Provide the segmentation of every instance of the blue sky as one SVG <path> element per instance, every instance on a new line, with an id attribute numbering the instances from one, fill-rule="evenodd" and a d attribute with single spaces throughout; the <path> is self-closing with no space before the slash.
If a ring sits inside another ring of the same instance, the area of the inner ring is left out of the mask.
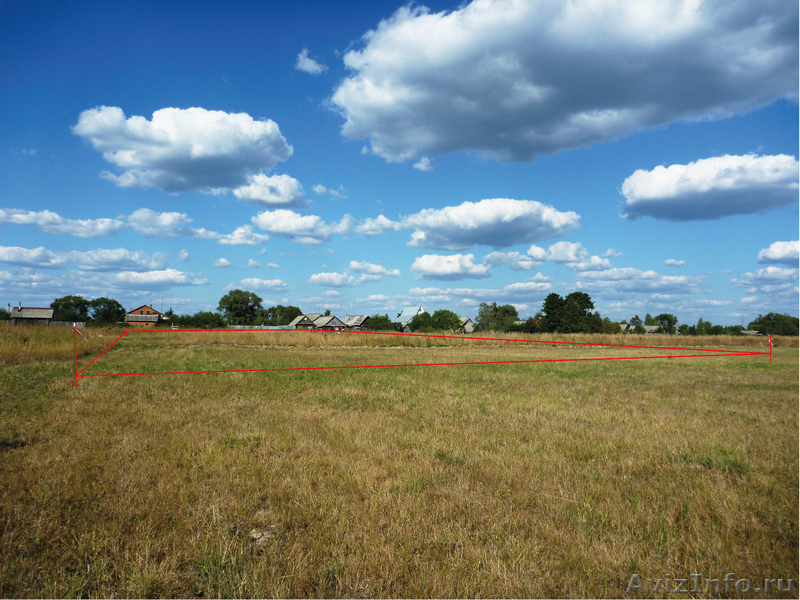
<path id="1" fill-rule="evenodd" d="M 329 309 L 336 315 L 390 313 L 415 304 L 475 317 L 480 302 L 512 303 L 523 317 L 537 313 L 547 293 L 589 292 L 602 315 L 618 320 L 670 311 L 682 322 L 742 323 L 771 311 L 798 315 L 798 3 L 562 0 L 401 3 L 391 2 L 183 2 L 78 3 L 0 0 L 0 181 L 0 301 L 45 306 L 61 295 L 112 296 L 129 309 L 146 302 L 182 313 L 216 309 L 220 297 L 235 288 L 256 292 L 267 305 L 293 304 L 308 312 Z"/>

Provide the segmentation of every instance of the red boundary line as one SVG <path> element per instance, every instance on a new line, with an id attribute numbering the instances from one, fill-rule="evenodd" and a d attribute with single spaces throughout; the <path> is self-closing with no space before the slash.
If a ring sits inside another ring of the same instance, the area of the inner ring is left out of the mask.
<path id="1" fill-rule="evenodd" d="M 703 354 L 650 356 L 644 357 L 613 357 L 554 359 L 543 359 L 516 361 L 499 361 L 444 363 L 427 363 L 384 365 L 362 365 L 315 367 L 292 367 L 259 369 L 160 372 L 142 373 L 90 374 L 82 373 L 128 333 L 174 333 L 166 330 L 153 330 L 127 330 L 80 371 L 77 371 L 77 339 L 75 339 L 76 350 L 75 361 L 75 386 L 79 377 L 119 377 L 124 376 L 202 374 L 318 370 L 350 369 L 361 368 L 381 368 L 478 365 L 499 364 L 525 364 L 551 362 L 579 362 L 584 361 L 680 358 L 769 355 L 771 362 L 772 346 L 768 353 L 736 350 L 721 350 L 695 349 L 655 346 L 640 346 L 613 344 L 535 340 L 519 340 L 499 338 L 484 338 L 423 334 L 386 333 L 355 331 L 340 331 L 336 333 L 349 333 L 373 335 L 386 335 L 453 339 L 552 344 L 668 350 L 703 352 Z M 236 332 L 253 331 L 257 332 L 274 331 L 298 331 L 296 330 L 226 329 L 224 330 L 179 330 L 179 332 Z M 330 333 L 328 330 L 312 329 L 304 331 Z"/>

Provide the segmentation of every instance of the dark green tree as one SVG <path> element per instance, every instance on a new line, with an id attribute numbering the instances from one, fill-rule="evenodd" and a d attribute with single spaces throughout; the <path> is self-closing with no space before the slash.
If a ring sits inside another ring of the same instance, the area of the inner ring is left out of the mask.
<path id="1" fill-rule="evenodd" d="M 657 331 L 671 335 L 675 335 L 678 320 L 676 316 L 668 313 L 662 313 L 656 317 L 656 320 L 658 327 Z"/>
<path id="2" fill-rule="evenodd" d="M 484 330 L 504 331 L 509 329 L 519 317 L 516 308 L 510 304 L 498 306 L 495 301 L 490 304 L 482 302 L 479 306 L 479 312 L 477 320 Z"/>
<path id="3" fill-rule="evenodd" d="M 602 321 L 602 332 L 605 334 L 617 334 L 622 332 L 620 323 L 612 321 L 606 316 Z"/>
<path id="4" fill-rule="evenodd" d="M 432 322 L 431 315 L 426 312 L 422 312 L 412 318 L 408 324 L 411 330 L 415 332 L 422 331 L 432 331 Z"/>
<path id="5" fill-rule="evenodd" d="M 91 307 L 90 302 L 80 296 L 71 295 L 55 299 L 49 307 L 54 309 L 52 321 L 83 322 L 89 321 L 89 311 Z"/>
<path id="6" fill-rule="evenodd" d="M 125 309 L 117 300 L 103 297 L 94 299 L 90 302 L 90 306 L 92 313 L 92 319 L 94 323 L 107 325 L 110 324 L 116 324 L 124 321 L 126 313 Z"/>
<path id="7" fill-rule="evenodd" d="M 657 320 L 648 313 L 647 313 L 645 318 L 644 321 L 644 325 L 654 326 L 658 325 Z"/>
<path id="8" fill-rule="evenodd" d="M 258 314 L 254 324 L 258 325 L 281 326 L 287 325 L 297 317 L 303 314 L 300 308 L 291 305 L 286 306 L 280 305 L 261 310 Z"/>
<path id="9" fill-rule="evenodd" d="M 455 313 L 449 310 L 436 310 L 431 316 L 431 326 L 434 330 L 441 331 L 455 331 L 460 327 L 461 321 L 460 317 Z"/>
<path id="10" fill-rule="evenodd" d="M 543 326 L 544 331 L 553 332 L 559 331 L 563 328 L 563 324 L 565 319 L 565 301 L 558 293 L 550 293 L 544 300 L 542 311 L 544 313 Z"/>
<path id="11" fill-rule="evenodd" d="M 247 292 L 237 289 L 230 292 L 221 298 L 217 309 L 221 312 L 226 323 L 230 325 L 253 325 L 258 314 L 262 309 L 262 299 L 253 292 Z"/>
<path id="12" fill-rule="evenodd" d="M 647 331 L 643 325 L 640 324 L 636 324 L 631 332 L 631 333 L 638 334 L 645 334 L 648 332 Z"/>
<path id="13" fill-rule="evenodd" d="M 10 320 L 12 318 L 11 314 L 8 310 L 4 308 L 0 308 L 0 321 Z"/>
<path id="14" fill-rule="evenodd" d="M 766 315 L 760 316 L 748 325 L 748 329 L 760 332 L 765 335 L 775 335 L 798 336 L 799 326 L 800 320 L 796 317 L 774 313 L 769 313 Z"/>
<path id="15" fill-rule="evenodd" d="M 396 330 L 395 323 L 394 324 L 387 314 L 381 315 L 377 314 L 370 317 L 369 328 L 375 331 L 391 331 Z"/>
<path id="16" fill-rule="evenodd" d="M 634 327 L 637 325 L 643 325 L 643 323 L 641 319 L 638 315 L 635 315 L 630 321 L 630 325 Z"/>

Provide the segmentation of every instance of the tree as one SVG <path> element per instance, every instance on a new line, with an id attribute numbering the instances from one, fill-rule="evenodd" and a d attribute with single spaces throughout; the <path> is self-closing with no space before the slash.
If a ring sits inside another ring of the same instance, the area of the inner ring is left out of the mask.
<path id="1" fill-rule="evenodd" d="M 457 314 L 449 310 L 436 310 L 431 316 L 431 326 L 434 330 L 443 331 L 455 331 L 460 327 L 461 319 Z"/>
<path id="2" fill-rule="evenodd" d="M 287 325 L 297 317 L 303 314 L 300 308 L 291 305 L 286 306 L 280 305 L 261 310 L 256 319 L 255 324 L 259 325 L 280 326 Z"/>
<path id="3" fill-rule="evenodd" d="M 324 311 L 324 316 L 330 316 L 331 314 L 331 313 L 330 309 L 326 309 L 325 313 Z"/>
<path id="4" fill-rule="evenodd" d="M 675 334 L 677 322 L 678 320 L 676 316 L 668 313 L 662 313 L 656 317 L 656 321 L 658 326 L 661 333 L 666 333 L 670 335 L 674 335 Z"/>
<path id="5" fill-rule="evenodd" d="M 247 292 L 237 289 L 230 292 L 221 298 L 217 309 L 222 312 L 225 322 L 230 325 L 252 325 L 258 314 L 262 309 L 261 303 L 263 299 L 252 292 Z"/>
<path id="6" fill-rule="evenodd" d="M 637 325 L 643 325 L 643 323 L 641 319 L 638 315 L 636 315 L 630 320 L 630 324 L 633 328 Z"/>
<path id="7" fill-rule="evenodd" d="M 653 317 L 648 313 L 647 313 L 644 321 L 644 325 L 654 326 L 657 325 L 657 320 Z"/>
<path id="8" fill-rule="evenodd" d="M 369 328 L 376 331 L 392 331 L 396 329 L 395 325 L 392 321 L 387 314 L 382 315 L 376 314 L 371 317 L 369 323 Z"/>
<path id="9" fill-rule="evenodd" d="M 11 314 L 8 310 L 4 308 L 0 308 L 0 321 L 10 320 L 12 318 Z"/>
<path id="10" fill-rule="evenodd" d="M 558 293 L 550 293 L 544 300 L 542 311 L 545 315 L 543 319 L 544 323 L 543 330 L 553 332 L 559 331 L 563 326 L 562 324 L 564 319 L 565 305 L 564 299 Z"/>
<path id="11" fill-rule="evenodd" d="M 632 333 L 637 334 L 645 334 L 648 332 L 647 331 L 643 325 L 639 324 L 635 325 L 632 331 Z"/>
<path id="12" fill-rule="evenodd" d="M 422 312 L 415 316 L 409 321 L 408 325 L 412 331 L 428 331 L 432 330 L 432 322 L 431 315 L 426 312 Z"/>
<path id="13" fill-rule="evenodd" d="M 611 321 L 608 317 L 604 317 L 602 321 L 602 332 L 605 334 L 616 334 L 621 333 L 622 329 L 620 323 L 615 322 Z"/>
<path id="14" fill-rule="evenodd" d="M 797 317 L 793 317 L 776 313 L 770 313 L 764 316 L 761 315 L 748 325 L 748 329 L 760 332 L 765 335 L 775 335 L 798 336 L 800 327 L 800 321 Z"/>
<path id="15" fill-rule="evenodd" d="M 479 306 L 478 323 L 486 330 L 496 330 L 501 331 L 506 330 L 514 325 L 514 321 L 518 320 L 519 318 L 516 308 L 510 304 L 499 306 L 494 301 L 492 304 L 482 303 Z"/>
<path id="16" fill-rule="evenodd" d="M 89 321 L 90 302 L 80 296 L 71 295 L 55 299 L 49 307 L 54 309 L 52 321 L 83 322 Z"/>
<path id="17" fill-rule="evenodd" d="M 108 298 L 103 297 L 92 300 L 89 304 L 92 311 L 92 318 L 95 324 L 115 324 L 124 321 L 126 312 L 123 306 L 117 300 Z"/>
<path id="18" fill-rule="evenodd" d="M 203 311 L 188 317 L 183 317 L 181 325 L 202 329 L 208 329 L 221 328 L 225 327 L 225 322 L 221 314 L 219 313 L 208 311 Z M 189 321 L 184 323 L 183 320 Z"/>

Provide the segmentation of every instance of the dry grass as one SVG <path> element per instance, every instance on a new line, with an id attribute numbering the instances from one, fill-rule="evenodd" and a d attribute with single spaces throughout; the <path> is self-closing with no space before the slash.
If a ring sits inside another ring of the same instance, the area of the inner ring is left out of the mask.
<path id="1" fill-rule="evenodd" d="M 1 374 L 12 387 L 0 392 L 2 423 L 14 422 L 24 443 L 0 446 L 0 596 L 222 596 L 475 597 L 622 596 L 633 572 L 650 579 L 688 575 L 798 578 L 798 352 L 780 343 L 771 366 L 763 356 L 566 363 L 83 379 L 74 391 L 71 361 L 4 366 Z M 102 359 L 104 367 L 130 372 L 147 365 L 377 364 L 389 355 L 399 362 L 434 362 L 443 356 L 489 360 L 521 356 L 562 357 L 566 350 L 549 346 L 361 347 L 265 347 L 263 336 L 244 346 L 222 338 L 210 345 L 153 334 L 126 337 Z M 598 356 L 598 348 L 571 347 L 570 357 Z"/>

